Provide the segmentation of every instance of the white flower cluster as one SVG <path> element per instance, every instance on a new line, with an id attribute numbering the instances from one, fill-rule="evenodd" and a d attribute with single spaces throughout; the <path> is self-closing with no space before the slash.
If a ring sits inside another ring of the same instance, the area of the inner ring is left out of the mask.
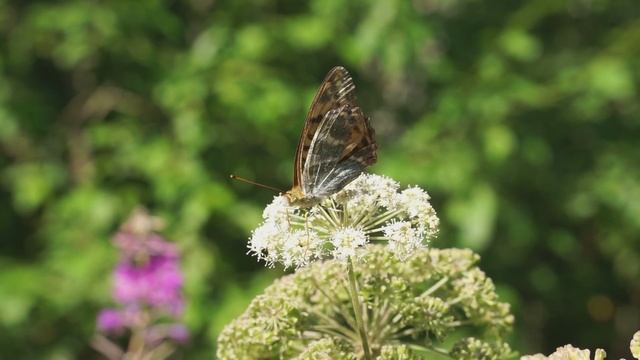
<path id="1" fill-rule="evenodd" d="M 634 335 L 630 343 L 630 349 L 632 354 L 636 359 L 640 359 L 640 331 L 637 331 Z"/>
<path id="2" fill-rule="evenodd" d="M 555 352 L 548 356 L 541 354 L 522 356 L 520 360 L 591 360 L 591 351 L 577 348 L 569 344 L 561 347 L 558 347 Z M 630 343 L 630 349 L 632 354 L 635 359 L 640 359 L 640 331 L 637 331 L 634 335 Z M 596 349 L 593 360 L 604 360 L 606 357 L 606 352 L 601 349 Z"/>
<path id="3" fill-rule="evenodd" d="M 587 360 L 591 360 L 591 354 L 590 350 L 585 350 L 573 347 L 572 345 L 565 345 L 557 348 L 555 352 L 547 357 L 541 354 L 531 355 L 521 357 L 521 360 Z M 606 355 L 603 349 L 597 349 L 593 360 L 604 360 Z"/>
<path id="4" fill-rule="evenodd" d="M 438 233 L 439 219 L 429 201 L 430 197 L 425 191 L 417 187 L 412 187 L 399 191 L 399 184 L 390 178 L 377 175 L 363 174 L 341 191 L 310 208 L 301 208 L 290 206 L 285 196 L 277 196 L 265 209 L 263 213 L 264 222 L 254 231 L 248 244 L 249 252 L 266 261 L 269 266 L 280 263 L 287 267 L 302 267 L 315 260 L 324 258 L 330 255 L 337 259 L 359 258 L 358 249 L 371 242 L 385 242 L 399 259 L 404 260 L 417 249 L 426 245 Z"/>

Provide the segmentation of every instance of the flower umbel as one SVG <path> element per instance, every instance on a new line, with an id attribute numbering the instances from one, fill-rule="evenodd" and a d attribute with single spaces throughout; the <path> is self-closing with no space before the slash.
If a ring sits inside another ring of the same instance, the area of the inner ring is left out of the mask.
<path id="1" fill-rule="evenodd" d="M 513 322 L 508 305 L 499 301 L 492 282 L 474 265 L 480 258 L 469 250 L 450 249 L 442 250 L 418 248 L 410 259 L 402 262 L 388 246 L 368 244 L 361 252 L 362 261 L 354 264 L 358 287 L 364 302 L 362 317 L 367 331 L 372 359 L 417 359 L 440 354 L 447 358 L 474 360 L 504 359 L 511 355 L 511 351 L 502 338 Z M 358 332 L 355 313 L 350 301 L 349 286 L 342 260 L 335 259 L 316 263 L 278 280 L 254 300 L 243 314 L 225 327 L 218 339 L 217 358 L 222 359 L 362 359 L 366 357 Z M 356 234 L 342 234 L 346 238 L 357 238 Z M 475 333 L 480 338 L 466 337 Z"/>
<path id="2" fill-rule="evenodd" d="M 386 243 L 391 251 L 400 259 L 405 259 L 418 249 L 426 245 L 438 232 L 439 219 L 429 201 L 430 197 L 424 190 L 414 187 L 399 191 L 399 183 L 389 178 L 377 175 L 363 174 L 341 191 L 310 208 L 301 208 L 290 206 L 284 195 L 275 197 L 273 202 L 266 207 L 263 213 L 264 222 L 254 231 L 248 245 L 249 251 L 271 266 L 280 262 L 286 267 L 302 267 L 315 260 L 322 259 L 330 255 L 341 260 L 358 257 L 358 249 L 369 243 Z"/>
<path id="3" fill-rule="evenodd" d="M 521 360 L 591 360 L 590 350 L 585 350 L 573 347 L 572 345 L 566 345 L 561 347 L 557 348 L 555 352 L 547 357 L 541 354 L 531 355 L 521 357 Z M 594 356 L 593 360 L 601 360 L 605 359 L 606 353 L 601 349 L 597 349 Z"/>
<path id="4" fill-rule="evenodd" d="M 529 355 L 521 357 L 521 360 L 591 360 L 591 354 L 590 350 L 585 350 L 574 347 L 571 345 L 567 345 L 557 348 L 555 352 L 548 356 L 548 357 L 542 354 Z M 637 331 L 630 342 L 630 349 L 632 354 L 635 359 L 640 359 L 640 331 Z M 604 360 L 606 356 L 606 352 L 601 349 L 596 349 L 593 360 Z"/>
<path id="5" fill-rule="evenodd" d="M 113 272 L 113 298 L 119 306 L 102 310 L 98 316 L 97 327 L 101 334 L 123 334 L 129 332 L 134 349 L 129 346 L 128 352 L 134 351 L 138 354 L 145 354 L 151 358 L 163 359 L 170 354 L 168 342 L 185 342 L 189 334 L 180 321 L 184 306 L 182 291 L 183 278 L 179 266 L 179 254 L 175 245 L 166 241 L 154 232 L 161 226 L 158 220 L 150 216 L 145 210 L 137 209 L 114 237 L 114 243 L 120 250 L 120 260 Z M 93 343 L 95 348 L 110 358 L 114 357 L 126 356 L 125 352 L 112 343 L 104 335 L 98 335 Z"/>

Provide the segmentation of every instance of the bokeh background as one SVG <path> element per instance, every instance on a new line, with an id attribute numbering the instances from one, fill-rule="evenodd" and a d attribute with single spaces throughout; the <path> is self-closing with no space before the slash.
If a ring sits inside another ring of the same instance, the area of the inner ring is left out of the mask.
<path id="1" fill-rule="evenodd" d="M 370 170 L 429 190 L 443 222 L 435 247 L 468 247 L 482 254 L 481 267 L 495 280 L 503 298 L 512 304 L 517 321 L 511 344 L 524 353 L 549 351 L 568 342 L 581 347 L 604 347 L 613 358 L 628 356 L 628 340 L 640 326 L 640 11 L 638 0 L 538 0 L 487 2 L 476 0 L 266 0 L 246 1 L 186 0 L 40 1 L 0 0 L 0 358 L 25 359 L 97 358 L 88 343 L 94 333 L 96 311 L 110 303 L 110 271 L 118 257 L 109 239 L 135 206 L 142 204 L 167 221 L 164 234 L 182 249 L 188 305 L 185 320 L 193 335 L 189 344 L 180 348 L 178 358 L 212 358 L 218 332 L 283 270 L 266 268 L 246 254 L 246 241 L 273 193 L 228 180 L 230 172 L 285 189 L 291 185 L 293 155 L 306 111 L 318 85 L 332 65 L 345 65 L 353 74 L 361 106 L 372 116 L 380 147 L 378 164 Z"/>

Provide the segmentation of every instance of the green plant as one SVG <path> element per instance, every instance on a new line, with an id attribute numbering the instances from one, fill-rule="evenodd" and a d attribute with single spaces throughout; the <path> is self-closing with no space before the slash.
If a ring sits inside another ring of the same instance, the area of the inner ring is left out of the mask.
<path id="1" fill-rule="evenodd" d="M 444 358 L 477 360 L 482 359 L 502 359 L 513 354 L 504 339 L 514 321 L 507 304 L 499 301 L 492 282 L 476 265 L 480 257 L 469 250 L 455 249 L 442 250 L 421 248 L 405 261 L 398 259 L 391 250 L 381 245 L 370 245 L 359 251 L 360 260 L 354 264 L 360 298 L 364 306 L 364 321 L 372 357 L 383 359 L 417 358 L 421 354 L 439 355 Z M 312 264 L 278 280 L 252 301 L 247 310 L 224 329 L 218 340 L 218 359 L 324 358 L 320 355 L 329 353 L 331 358 L 342 359 L 363 358 L 364 354 L 350 297 L 347 267 L 342 261 L 336 259 Z"/>

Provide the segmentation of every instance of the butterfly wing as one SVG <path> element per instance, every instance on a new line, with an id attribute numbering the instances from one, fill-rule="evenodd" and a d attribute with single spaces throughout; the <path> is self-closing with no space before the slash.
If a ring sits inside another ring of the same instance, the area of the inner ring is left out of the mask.
<path id="1" fill-rule="evenodd" d="M 355 104 L 354 85 L 351 77 L 345 68 L 338 66 L 332 69 L 327 75 L 323 81 L 312 102 L 312 104 L 306 118 L 296 152 L 294 164 L 294 173 L 293 188 L 301 186 L 302 174 L 311 145 L 313 139 L 320 124 L 330 110 L 336 108 L 346 105 L 356 106 Z"/>
<path id="2" fill-rule="evenodd" d="M 377 158 L 377 145 L 374 138 L 374 131 L 370 124 L 369 119 L 365 117 L 360 108 L 349 105 L 345 105 L 329 110 L 321 122 L 310 144 L 307 160 L 304 164 L 302 175 L 302 184 L 305 195 L 310 198 L 321 198 L 335 193 L 359 176 L 366 167 L 376 162 Z"/>

